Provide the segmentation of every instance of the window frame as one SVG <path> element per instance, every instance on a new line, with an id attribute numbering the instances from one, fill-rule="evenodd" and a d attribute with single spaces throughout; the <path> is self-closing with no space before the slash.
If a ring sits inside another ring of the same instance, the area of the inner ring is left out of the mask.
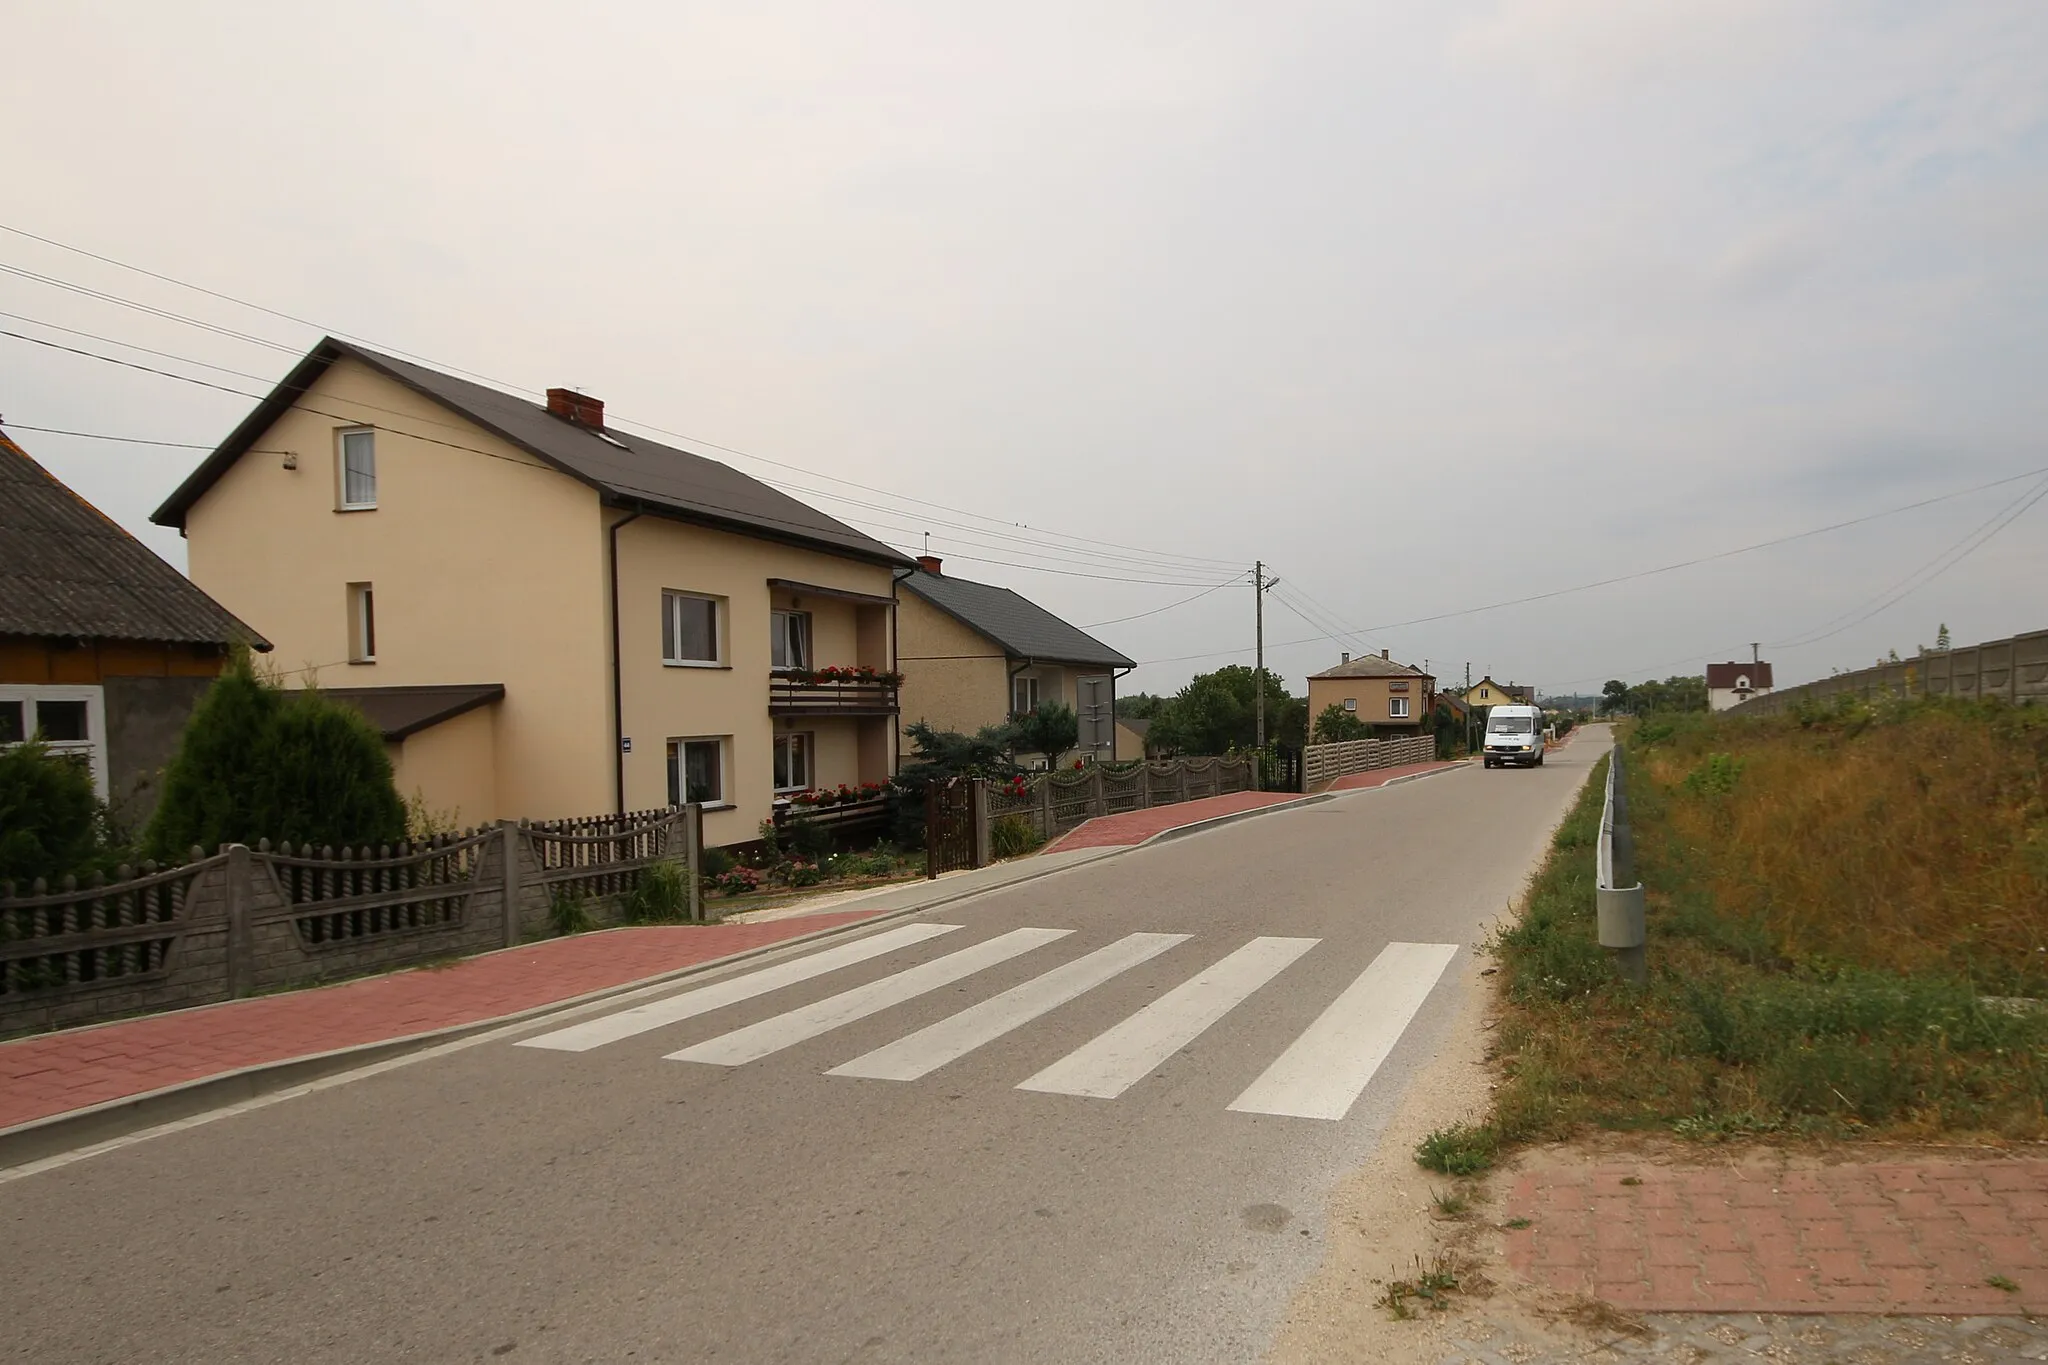
<path id="1" fill-rule="evenodd" d="M 36 735 L 41 725 L 37 717 L 38 703 L 48 701 L 86 703 L 86 739 L 74 741 L 44 741 L 53 753 L 84 757 L 97 794 L 103 801 L 109 798 L 109 782 L 104 695 L 104 688 L 98 685 L 70 684 L 0 684 L 0 702 L 22 702 L 24 742 Z M 0 750 L 13 747 L 13 742 L 0 743 Z"/>
<path id="2" fill-rule="evenodd" d="M 374 582 L 363 581 L 347 583 L 347 606 L 348 662 L 352 665 L 369 665 L 377 663 L 374 597 Z"/>
<path id="3" fill-rule="evenodd" d="M 1358 703 L 1356 698 L 1344 698 L 1342 704 L 1344 712 L 1355 714 L 1358 708 Z"/>
<path id="4" fill-rule="evenodd" d="M 1019 674 L 1012 677 L 1011 715 L 1022 716 L 1034 713 L 1041 703 L 1040 680 L 1036 675 Z M 1028 706 L 1018 706 L 1020 688 L 1028 690 L 1030 702 Z"/>
<path id="5" fill-rule="evenodd" d="M 1409 698 L 1405 696 L 1389 696 L 1389 719 L 1411 719 L 1409 702 Z"/>
<path id="6" fill-rule="evenodd" d="M 791 608 L 772 608 L 770 642 L 771 671 L 786 672 L 807 670 L 813 667 L 813 628 L 812 613 Z M 786 652 L 791 637 L 786 633 L 791 626 L 795 626 L 800 646 L 797 652 L 801 657 L 791 662 L 775 663 L 775 655 L 779 647 Z"/>
<path id="7" fill-rule="evenodd" d="M 665 758 L 667 787 L 671 808 L 688 804 L 687 773 L 688 749 L 694 745 L 710 745 L 715 758 L 717 795 L 715 799 L 699 803 L 707 810 L 728 809 L 734 804 L 728 793 L 730 773 L 728 754 L 732 736 L 699 735 L 668 738 L 666 742 Z"/>
<path id="8" fill-rule="evenodd" d="M 662 662 L 665 667 L 686 668 L 727 668 L 726 634 L 729 608 L 728 599 L 716 595 L 664 587 L 661 591 L 661 646 Z M 684 601 L 707 603 L 711 608 L 711 641 L 712 657 L 699 659 L 676 656 L 671 650 L 680 648 L 683 633 L 680 605 Z"/>
<path id="9" fill-rule="evenodd" d="M 336 511 L 341 512 L 355 512 L 376 510 L 378 506 L 378 484 L 375 429 L 372 425 L 336 428 Z M 370 443 L 368 476 L 370 484 L 370 499 L 366 502 L 351 501 L 349 495 L 348 438 L 353 436 L 367 437 Z"/>
<path id="10" fill-rule="evenodd" d="M 779 796 L 811 789 L 816 786 L 816 743 L 814 731 L 792 731 L 775 734 L 771 748 L 771 782 L 774 793 Z M 776 766 L 781 760 L 781 752 L 785 745 L 800 744 L 803 757 L 804 780 L 790 784 L 776 782 L 774 775 Z"/>

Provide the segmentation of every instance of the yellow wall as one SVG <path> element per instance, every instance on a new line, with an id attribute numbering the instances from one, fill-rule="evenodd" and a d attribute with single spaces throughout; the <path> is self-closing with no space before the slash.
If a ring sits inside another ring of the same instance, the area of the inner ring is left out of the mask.
<path id="1" fill-rule="evenodd" d="M 547 817 L 604 812 L 612 805 L 603 543 L 596 492 L 346 357 L 317 380 L 303 402 L 323 410 L 288 409 L 255 446 L 296 452 L 297 469 L 285 470 L 279 455 L 247 453 L 192 507 L 186 521 L 193 580 L 276 645 L 268 661 L 291 687 L 313 676 L 336 687 L 503 682 L 508 695 L 491 709 L 497 762 L 493 808 L 472 818 Z M 337 512 L 337 431 L 351 425 L 376 425 L 377 509 Z M 349 664 L 347 584 L 374 584 L 378 662 Z M 488 451 L 498 458 L 433 443 L 402 431 Z"/>
<path id="2" fill-rule="evenodd" d="M 1121 721 L 1117 722 L 1114 733 L 1114 757 L 1116 761 L 1128 761 L 1145 758 L 1146 753 L 1144 738 Z"/>
<path id="3" fill-rule="evenodd" d="M 634 745 L 626 758 L 626 805 L 630 810 L 657 807 L 667 802 L 666 750 L 669 739 L 727 736 L 725 796 L 732 809 L 706 811 L 705 840 L 714 845 L 751 840 L 773 807 L 773 720 L 769 713 L 771 608 L 795 605 L 812 614 L 813 666 L 868 663 L 886 669 L 890 659 L 861 655 L 862 619 L 888 610 L 831 597 L 769 588 L 768 579 L 779 578 L 887 598 L 892 590 L 891 568 L 649 516 L 628 524 L 619 532 L 623 726 Z M 662 663 L 662 593 L 664 588 L 716 597 L 725 601 L 723 664 L 717 667 L 675 667 Z M 850 784 L 861 781 L 856 721 L 838 717 L 794 717 L 789 728 L 818 733 L 818 781 Z M 865 633 L 886 654 L 887 629 L 870 626 Z M 871 723 L 887 733 L 886 719 Z"/>
<path id="4" fill-rule="evenodd" d="M 1400 679 L 1364 677 L 1326 679 L 1311 677 L 1308 684 L 1308 712 L 1310 727 L 1329 705 L 1356 699 L 1355 717 L 1362 723 L 1375 726 L 1419 726 L 1427 713 L 1430 701 L 1430 681 L 1419 677 Z M 1389 716 L 1390 699 L 1396 696 L 1407 696 L 1410 714 L 1405 720 Z M 1388 684 L 1404 680 L 1410 685 L 1405 693 L 1395 693 Z"/>
<path id="5" fill-rule="evenodd" d="M 938 729 L 970 734 L 985 726 L 1003 724 L 1008 718 L 1009 701 L 1006 659 L 1002 648 L 905 588 L 898 595 L 898 655 L 905 678 L 901 700 L 901 720 L 905 726 L 922 719 Z"/>
<path id="6" fill-rule="evenodd" d="M 433 820 L 460 828 L 484 824 L 497 818 L 498 766 L 496 748 L 497 722 L 493 713 L 503 701 L 474 709 L 415 733 L 391 746 L 396 788 L 407 801 L 422 800 Z"/>
<path id="7" fill-rule="evenodd" d="M 1508 704 L 1525 704 L 1521 699 L 1506 692 L 1487 679 L 1473 685 L 1466 695 L 1465 700 L 1470 706 L 1490 706 Z"/>

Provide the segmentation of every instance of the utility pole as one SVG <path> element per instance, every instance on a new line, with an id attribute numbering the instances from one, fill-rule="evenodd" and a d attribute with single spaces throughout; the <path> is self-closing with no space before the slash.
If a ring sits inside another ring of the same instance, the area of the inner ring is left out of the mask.
<path id="1" fill-rule="evenodd" d="M 1256 561 L 1254 574 L 1256 659 L 1255 680 L 1255 747 L 1263 750 L 1266 741 L 1265 722 L 1265 667 L 1263 657 L 1263 599 L 1265 591 L 1279 580 L 1267 580 L 1263 572 L 1263 561 Z"/>

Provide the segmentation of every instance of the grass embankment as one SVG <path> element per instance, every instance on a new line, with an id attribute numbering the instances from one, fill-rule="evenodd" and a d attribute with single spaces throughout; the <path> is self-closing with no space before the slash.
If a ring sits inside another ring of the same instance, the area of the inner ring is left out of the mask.
<path id="1" fill-rule="evenodd" d="M 1489 1123 L 1434 1135 L 1417 1156 L 1435 1169 L 1479 1169 L 1499 1144 L 1566 1137 L 1583 1126 L 1670 1130 L 1695 1139 L 1739 1135 L 2048 1138 L 2048 711 L 1926 701 L 1847 706 L 1777 718 L 1650 717 L 1625 736 L 1639 875 L 1646 886 L 1651 982 L 1641 990 L 1620 982 L 1596 941 L 1593 862 L 1605 773 L 1604 760 L 1559 831 L 1520 920 L 1496 941 L 1507 995 L 1497 1051 L 1506 1073 Z"/>

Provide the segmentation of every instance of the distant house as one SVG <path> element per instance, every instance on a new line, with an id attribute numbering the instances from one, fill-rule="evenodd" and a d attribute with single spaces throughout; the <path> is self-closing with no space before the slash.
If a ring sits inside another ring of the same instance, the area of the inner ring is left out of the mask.
<path id="1" fill-rule="evenodd" d="M 1754 660 L 1750 665 L 1735 662 L 1708 664 L 1706 668 L 1706 682 L 1710 712 L 1727 710 L 1753 697 L 1770 693 L 1774 688 L 1771 663 Z"/>
<path id="2" fill-rule="evenodd" d="M 811 787 L 886 783 L 897 770 L 893 576 L 913 563 L 887 545 L 724 464 L 609 425 L 600 399 L 561 387 L 537 402 L 329 337 L 316 345 L 153 515 L 187 534 L 193 579 L 274 637 L 286 669 L 318 668 L 320 684 L 363 710 L 393 746 L 401 792 L 464 824 L 702 803 L 708 843 L 750 841 L 779 798 Z"/>
<path id="3" fill-rule="evenodd" d="M 1405 728 L 1419 730 L 1435 702 L 1434 678 L 1422 670 L 1390 659 L 1388 650 L 1355 660 L 1346 652 L 1339 665 L 1308 678 L 1308 719 L 1312 730 L 1316 720 L 1330 705 L 1338 705 L 1365 724 L 1378 728 Z"/>
<path id="4" fill-rule="evenodd" d="M 939 729 L 969 734 L 1056 701 L 1074 708 L 1080 721 L 1079 752 L 1107 761 L 1118 754 L 1114 709 L 1116 676 L 1135 667 L 1134 661 L 1010 589 L 945 575 L 939 558 L 927 555 L 918 557 L 918 569 L 898 582 L 897 651 L 904 676 L 900 711 L 906 725 L 922 720 Z"/>
<path id="5" fill-rule="evenodd" d="M 74 756 L 91 771 L 96 789 L 123 825 L 138 826 L 154 812 L 162 770 L 173 755 L 190 712 L 236 643 L 267 651 L 266 641 L 162 559 L 67 487 L 0 431 L 0 621 L 0 747 L 40 735 L 53 750 Z"/>
<path id="6" fill-rule="evenodd" d="M 1129 761 L 1153 756 L 1149 747 L 1148 734 L 1152 724 L 1150 719 L 1126 718 L 1119 716 L 1115 724 L 1115 749 L 1114 758 L 1119 761 Z"/>
<path id="7" fill-rule="evenodd" d="M 1532 689 L 1526 686 L 1498 683 L 1487 676 L 1471 686 L 1464 695 L 1464 699 L 1469 707 L 1486 707 L 1505 704 L 1531 704 Z"/>

